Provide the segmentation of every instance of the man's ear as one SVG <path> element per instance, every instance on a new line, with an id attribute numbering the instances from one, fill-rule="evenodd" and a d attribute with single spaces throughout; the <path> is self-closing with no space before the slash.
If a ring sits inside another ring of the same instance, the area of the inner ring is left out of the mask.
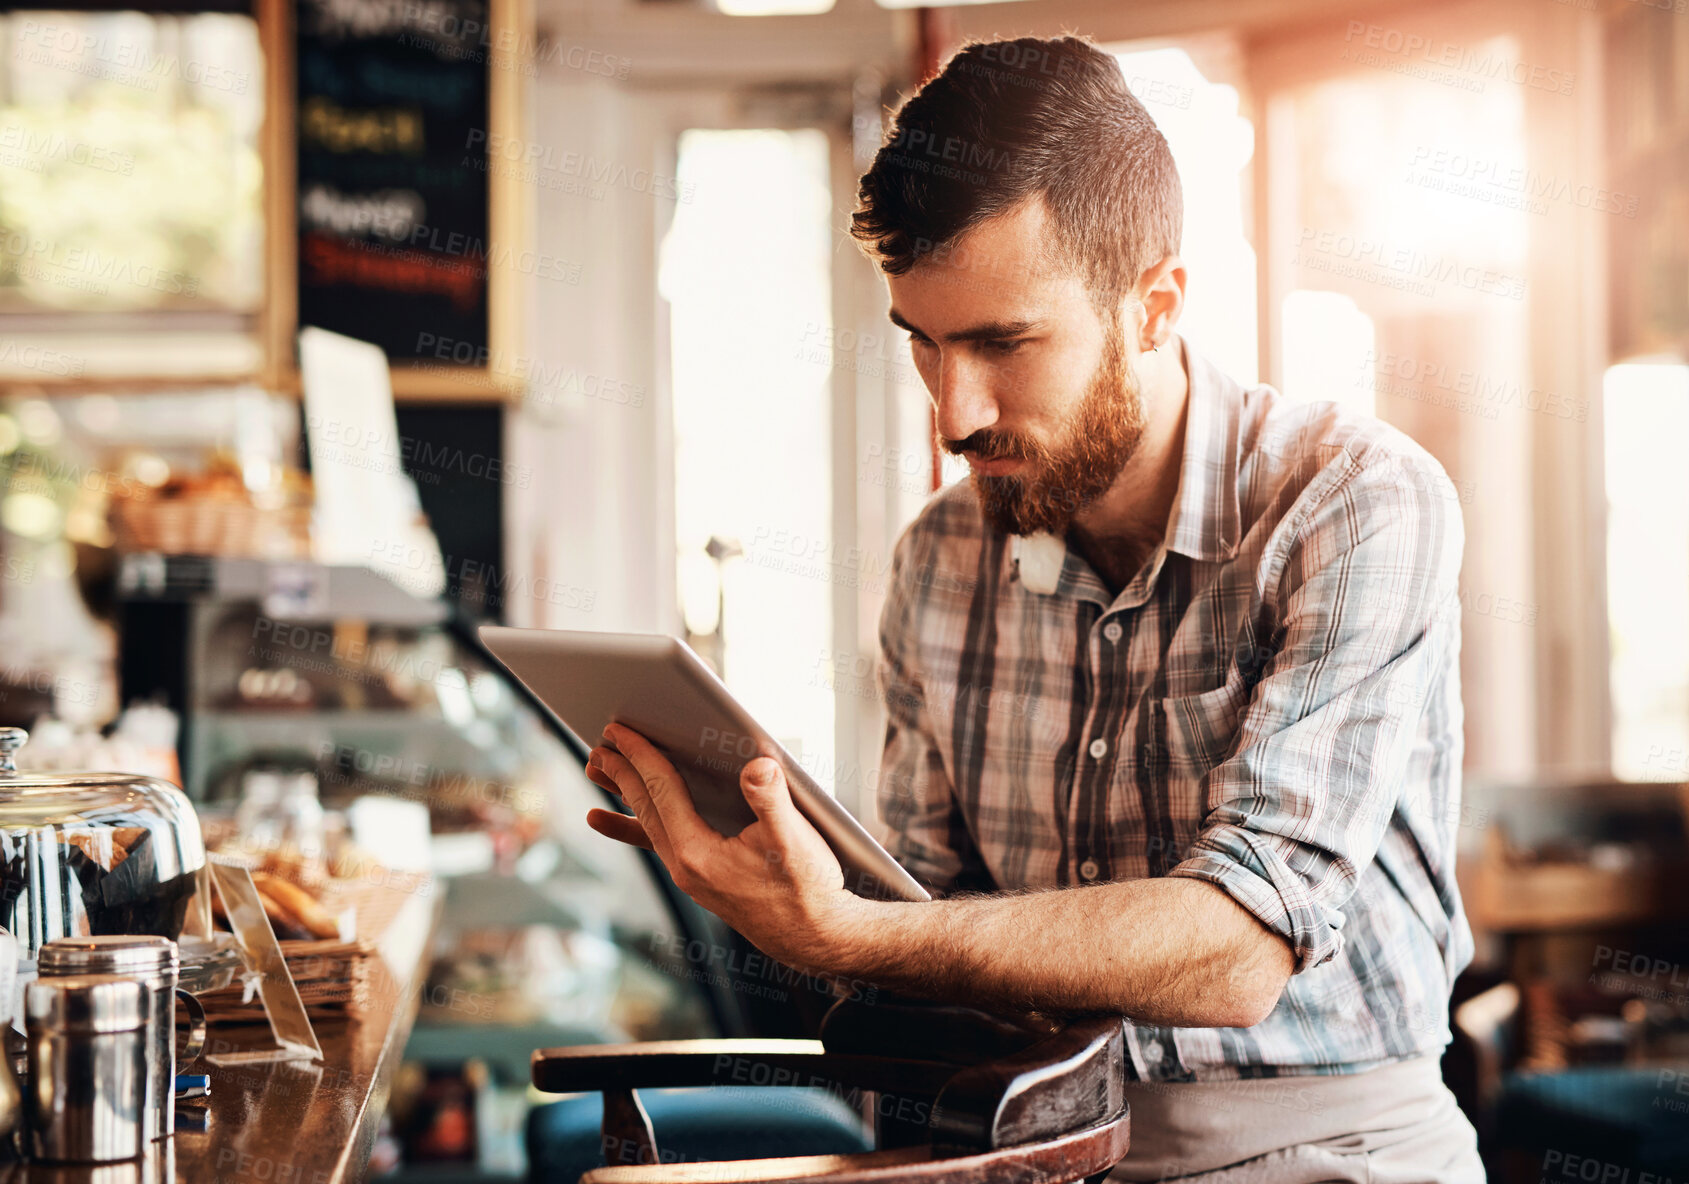
<path id="1" fill-rule="evenodd" d="M 1144 316 L 1139 332 L 1139 350 L 1145 352 L 1155 349 L 1169 340 L 1182 314 L 1186 280 L 1186 271 L 1182 260 L 1177 254 L 1170 254 L 1143 272 L 1134 291 L 1135 300 L 1142 305 Z"/>

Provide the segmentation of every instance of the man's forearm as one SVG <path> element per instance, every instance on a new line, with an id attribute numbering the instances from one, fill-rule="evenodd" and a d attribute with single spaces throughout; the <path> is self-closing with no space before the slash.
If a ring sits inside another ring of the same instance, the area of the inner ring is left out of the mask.
<path id="1" fill-rule="evenodd" d="M 899 991 L 984 1008 L 1007 1008 L 1059 1014 L 1096 1013 L 1123 1014 L 1141 1022 L 1177 1026 L 1251 1026 L 1269 1014 L 1293 968 L 1291 948 L 1220 889 L 1203 881 L 1182 878 L 1152 878 L 1073 889 L 952 898 L 925 904 L 877 903 L 865 908 L 856 934 L 833 971 Z"/>

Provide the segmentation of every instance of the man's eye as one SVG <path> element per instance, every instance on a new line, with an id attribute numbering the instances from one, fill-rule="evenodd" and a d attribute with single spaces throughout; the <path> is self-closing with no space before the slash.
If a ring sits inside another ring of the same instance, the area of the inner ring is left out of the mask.
<path id="1" fill-rule="evenodd" d="M 911 333 L 909 338 L 910 348 L 924 347 L 932 345 L 931 340 L 921 335 Z"/>
<path id="2" fill-rule="evenodd" d="M 1026 343 L 1026 339 L 1014 339 L 1012 340 L 993 340 L 986 343 L 987 347 L 993 352 L 1003 356 L 1015 353 Z"/>

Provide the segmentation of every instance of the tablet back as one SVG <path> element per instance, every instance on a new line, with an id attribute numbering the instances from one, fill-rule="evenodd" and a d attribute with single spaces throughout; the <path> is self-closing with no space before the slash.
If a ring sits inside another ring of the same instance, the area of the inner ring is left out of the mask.
<path id="1" fill-rule="evenodd" d="M 659 748 L 684 778 L 700 815 L 721 834 L 734 835 L 755 819 L 739 787 L 743 765 L 761 754 L 781 763 L 799 809 L 821 831 L 847 870 L 847 881 L 859 894 L 925 901 L 929 895 L 743 708 L 703 661 L 679 639 L 667 635 L 521 629 L 484 625 L 478 632 L 488 649 L 589 747 L 599 744 L 604 726 L 614 721 L 639 732 Z"/>

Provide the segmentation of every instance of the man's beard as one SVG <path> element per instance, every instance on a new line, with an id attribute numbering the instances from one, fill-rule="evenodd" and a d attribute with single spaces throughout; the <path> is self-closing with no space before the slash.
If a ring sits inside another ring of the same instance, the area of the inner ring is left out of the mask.
<path id="1" fill-rule="evenodd" d="M 991 476 L 975 472 L 971 475 L 983 512 L 997 529 L 1012 536 L 1046 532 L 1062 537 L 1076 514 L 1108 490 L 1139 445 L 1146 425 L 1140 387 L 1128 365 L 1119 313 L 1110 318 L 1099 365 L 1063 439 L 1050 448 L 1024 433 L 984 430 L 946 448 L 953 452 L 972 451 L 983 460 L 1011 457 L 1029 460 L 1025 475 Z"/>

